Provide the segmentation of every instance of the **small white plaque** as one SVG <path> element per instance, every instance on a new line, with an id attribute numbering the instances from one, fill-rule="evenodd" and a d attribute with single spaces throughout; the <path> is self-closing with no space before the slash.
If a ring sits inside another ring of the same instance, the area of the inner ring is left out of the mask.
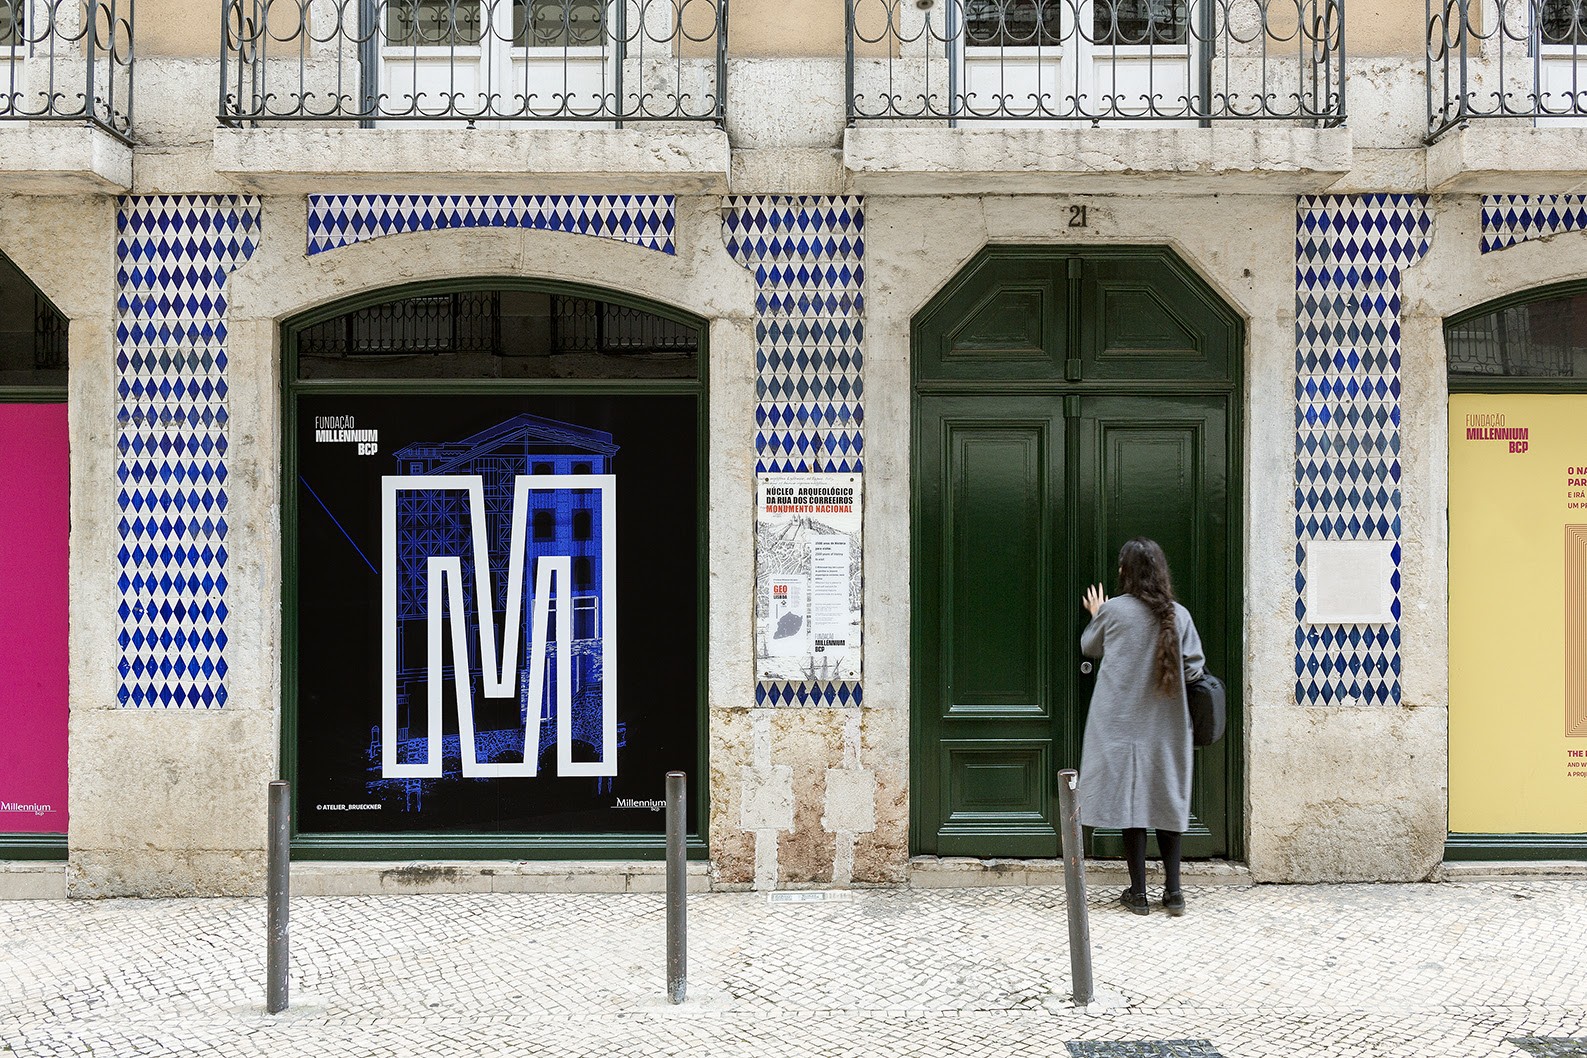
<path id="1" fill-rule="evenodd" d="M 1395 573 L 1393 554 L 1395 541 L 1373 540 L 1313 540 L 1306 543 L 1306 622 L 1311 625 L 1382 624 L 1395 622 L 1392 610 L 1395 594 L 1392 581 Z"/>

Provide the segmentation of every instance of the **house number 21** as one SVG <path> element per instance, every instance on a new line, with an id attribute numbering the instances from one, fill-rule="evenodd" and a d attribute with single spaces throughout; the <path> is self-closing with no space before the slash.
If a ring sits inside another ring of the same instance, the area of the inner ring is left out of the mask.
<path id="1" fill-rule="evenodd" d="M 1088 227 L 1087 210 L 1087 205 L 1069 205 L 1069 211 L 1068 228 L 1083 228 Z"/>

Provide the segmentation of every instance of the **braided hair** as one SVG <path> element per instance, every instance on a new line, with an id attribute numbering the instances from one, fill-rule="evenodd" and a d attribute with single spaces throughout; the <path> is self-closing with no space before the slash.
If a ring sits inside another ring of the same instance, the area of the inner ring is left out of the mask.
<path id="1" fill-rule="evenodd" d="M 1133 596 L 1148 608 L 1158 624 L 1156 658 L 1157 684 L 1166 694 L 1177 691 L 1182 680 L 1182 659 L 1170 572 L 1163 550 L 1155 541 L 1141 536 L 1124 543 L 1119 555 L 1119 593 Z"/>

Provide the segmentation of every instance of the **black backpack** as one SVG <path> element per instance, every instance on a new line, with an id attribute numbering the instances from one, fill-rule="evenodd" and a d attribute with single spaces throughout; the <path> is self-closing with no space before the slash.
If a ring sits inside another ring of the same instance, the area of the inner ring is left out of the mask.
<path id="1" fill-rule="evenodd" d="M 1199 747 L 1209 746 L 1217 742 L 1223 735 L 1226 724 L 1226 688 L 1222 681 L 1205 671 L 1201 677 L 1187 685 L 1187 701 L 1192 730 L 1193 745 Z"/>

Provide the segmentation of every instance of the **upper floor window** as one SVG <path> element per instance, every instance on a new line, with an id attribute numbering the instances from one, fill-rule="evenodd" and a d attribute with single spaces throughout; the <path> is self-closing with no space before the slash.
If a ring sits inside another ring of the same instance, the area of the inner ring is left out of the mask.
<path id="1" fill-rule="evenodd" d="M 1554 45 L 1565 45 L 1578 46 L 1587 43 L 1587 0 L 1543 0 L 1537 19 L 1537 32 L 1539 43 L 1545 46 Z"/>

